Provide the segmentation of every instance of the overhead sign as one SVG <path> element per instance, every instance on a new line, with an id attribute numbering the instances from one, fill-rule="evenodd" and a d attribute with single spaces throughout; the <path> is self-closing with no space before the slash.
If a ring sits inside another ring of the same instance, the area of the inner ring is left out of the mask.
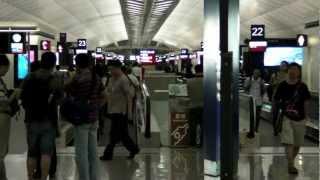
<path id="1" fill-rule="evenodd" d="M 63 49 L 64 49 L 61 43 L 58 42 L 57 45 L 57 50 L 59 53 L 63 53 Z"/>
<path id="2" fill-rule="evenodd" d="M 42 40 L 40 43 L 40 50 L 49 51 L 50 51 L 51 47 L 51 42 L 48 40 Z"/>
<path id="3" fill-rule="evenodd" d="M 180 59 L 189 59 L 189 50 L 187 49 L 181 49 L 180 54 Z"/>
<path id="4" fill-rule="evenodd" d="M 75 54 L 87 54 L 88 52 L 88 50 L 86 49 L 75 49 Z"/>
<path id="5" fill-rule="evenodd" d="M 265 38 L 265 25 L 251 25 L 251 40 L 254 41 L 263 41 Z"/>
<path id="6" fill-rule="evenodd" d="M 87 40 L 85 39 L 78 39 L 77 41 L 77 45 L 78 49 L 87 49 Z"/>
<path id="7" fill-rule="evenodd" d="M 145 63 L 154 63 L 156 60 L 156 51 L 153 49 L 144 49 L 140 50 L 140 62 Z"/>
<path id="8" fill-rule="evenodd" d="M 10 36 L 10 41 L 11 53 L 23 53 L 24 51 L 25 35 L 25 33 L 12 33 Z"/>
<path id="9" fill-rule="evenodd" d="M 249 44 L 249 50 L 252 52 L 265 52 L 266 49 L 268 45 L 267 41 L 250 41 Z"/>
<path id="10" fill-rule="evenodd" d="M 102 47 L 97 47 L 96 50 L 97 55 L 98 54 L 102 54 Z"/>
<path id="11" fill-rule="evenodd" d="M 306 47 L 308 44 L 308 36 L 304 34 L 300 34 L 298 35 L 297 36 L 297 42 L 298 46 L 302 47 Z"/>
<path id="12" fill-rule="evenodd" d="M 67 42 L 67 33 L 60 33 L 60 42 L 63 44 Z"/>

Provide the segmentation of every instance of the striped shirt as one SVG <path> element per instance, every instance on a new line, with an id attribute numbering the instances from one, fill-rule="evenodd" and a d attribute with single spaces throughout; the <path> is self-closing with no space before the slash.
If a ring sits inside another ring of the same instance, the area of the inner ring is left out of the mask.
<path id="1" fill-rule="evenodd" d="M 74 98 L 79 99 L 89 99 L 89 100 L 92 105 L 97 107 L 94 111 L 89 114 L 89 122 L 93 122 L 97 121 L 98 117 L 98 113 L 100 108 L 101 100 L 101 95 L 104 89 L 104 88 L 98 76 L 95 78 L 97 78 L 95 82 L 92 81 L 92 75 L 91 71 L 88 69 L 77 73 L 73 79 L 69 87 L 69 92 Z"/>

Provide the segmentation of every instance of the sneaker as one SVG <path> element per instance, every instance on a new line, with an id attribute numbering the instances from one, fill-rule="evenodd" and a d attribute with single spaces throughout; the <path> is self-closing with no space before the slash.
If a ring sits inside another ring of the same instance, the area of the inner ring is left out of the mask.
<path id="1" fill-rule="evenodd" d="M 106 156 L 104 155 L 100 157 L 100 160 L 103 161 L 111 161 L 113 159 L 112 156 Z"/>
<path id="2" fill-rule="evenodd" d="M 297 168 L 293 166 L 294 167 L 289 167 L 288 169 L 288 173 L 291 174 L 298 174 L 298 169 Z"/>
<path id="3" fill-rule="evenodd" d="M 132 160 L 132 158 L 133 160 L 138 153 L 139 155 L 140 150 L 138 148 L 135 152 L 131 152 L 129 156 L 128 155 L 128 159 Z"/>

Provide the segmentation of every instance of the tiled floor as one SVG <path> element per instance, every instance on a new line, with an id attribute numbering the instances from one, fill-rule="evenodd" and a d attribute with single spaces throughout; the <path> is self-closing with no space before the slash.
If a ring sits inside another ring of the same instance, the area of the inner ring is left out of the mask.
<path id="1" fill-rule="evenodd" d="M 101 180 L 203 180 L 203 161 L 201 151 L 196 149 L 172 149 L 164 148 L 162 149 L 144 149 L 140 155 L 138 155 L 135 161 L 130 161 L 125 159 L 126 153 L 120 149 L 113 161 L 109 162 L 100 162 L 100 170 Z M 265 150 L 259 152 L 262 154 L 252 154 L 248 153 L 240 155 L 239 166 L 239 176 L 238 180 L 319 180 L 319 155 L 311 151 L 306 151 L 306 153 L 299 155 L 299 159 L 295 162 L 300 172 L 299 176 L 289 176 L 286 170 L 286 159 L 281 151 L 273 154 L 268 154 Z M 77 175 L 73 152 L 72 148 L 60 151 L 59 156 L 59 163 L 58 167 L 57 180 L 74 180 Z M 25 159 L 25 155 L 9 155 L 6 160 L 8 177 L 9 180 L 26 180 Z"/>

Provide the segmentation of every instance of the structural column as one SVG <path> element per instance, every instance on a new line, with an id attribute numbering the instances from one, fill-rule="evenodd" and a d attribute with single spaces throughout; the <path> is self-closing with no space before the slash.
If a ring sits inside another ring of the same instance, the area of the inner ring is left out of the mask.
<path id="1" fill-rule="evenodd" d="M 204 136 L 205 174 L 212 176 L 219 176 L 223 179 L 233 179 L 237 174 L 237 166 L 239 150 L 239 127 L 238 98 L 239 55 L 239 41 L 240 37 L 239 24 L 239 0 L 204 0 L 204 13 L 205 17 L 204 28 L 204 91 L 205 98 L 204 119 Z"/>

